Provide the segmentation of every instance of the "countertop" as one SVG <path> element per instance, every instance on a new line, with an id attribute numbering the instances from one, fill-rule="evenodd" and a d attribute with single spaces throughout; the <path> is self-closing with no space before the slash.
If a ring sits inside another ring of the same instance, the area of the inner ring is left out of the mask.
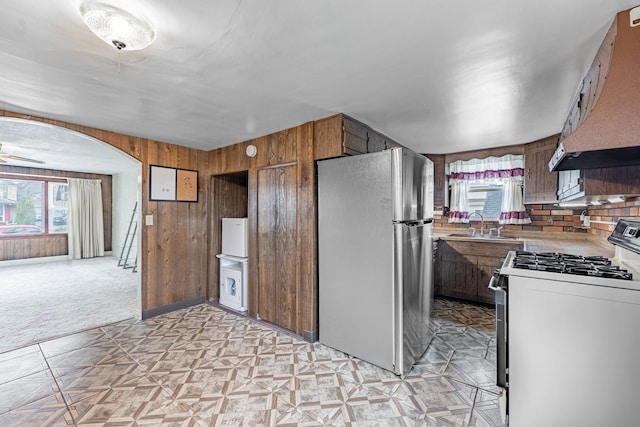
<path id="1" fill-rule="evenodd" d="M 594 256 L 598 255 L 610 258 L 614 256 L 615 250 L 613 245 L 602 239 L 590 234 L 579 232 L 570 233 L 530 232 L 503 232 L 502 235 L 511 239 L 480 238 L 476 237 L 466 236 L 463 234 L 470 233 L 465 229 L 436 229 L 434 232 L 434 239 L 482 242 L 497 244 L 506 243 L 523 242 L 524 250 L 535 252 L 552 252 L 567 253 L 588 256 Z"/>

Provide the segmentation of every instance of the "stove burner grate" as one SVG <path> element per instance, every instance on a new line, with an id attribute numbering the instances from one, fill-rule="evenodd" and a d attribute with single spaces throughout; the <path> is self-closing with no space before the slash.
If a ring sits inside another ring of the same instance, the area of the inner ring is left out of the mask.
<path id="1" fill-rule="evenodd" d="M 538 253 L 526 251 L 516 251 L 516 255 L 513 261 L 514 268 L 561 273 L 629 280 L 632 280 L 632 274 L 620 267 L 611 265 L 611 261 L 605 257 L 597 256 L 584 256 L 561 253 L 544 252 Z"/>

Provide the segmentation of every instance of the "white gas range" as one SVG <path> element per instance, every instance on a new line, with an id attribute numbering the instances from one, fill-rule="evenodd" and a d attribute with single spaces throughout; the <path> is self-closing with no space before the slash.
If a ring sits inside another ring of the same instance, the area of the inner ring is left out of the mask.
<path id="1" fill-rule="evenodd" d="M 640 275 L 640 222 L 621 220 L 609 239 L 616 245 L 616 256 L 612 261 L 602 257 L 582 257 L 578 255 L 522 252 L 510 252 L 501 268 L 495 274 L 490 285 L 496 292 L 497 348 L 497 384 L 503 388 L 502 409 L 507 413 L 510 426 L 615 426 L 637 425 L 638 419 L 636 390 L 640 381 Z"/>

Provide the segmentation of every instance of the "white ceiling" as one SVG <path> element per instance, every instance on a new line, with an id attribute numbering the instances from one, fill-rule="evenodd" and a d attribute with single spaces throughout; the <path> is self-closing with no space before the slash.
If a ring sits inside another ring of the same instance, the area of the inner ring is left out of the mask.
<path id="1" fill-rule="evenodd" d="M 0 117 L 0 142 L 3 153 L 45 162 L 45 164 L 37 164 L 27 161 L 4 159 L 10 166 L 27 167 L 106 174 L 111 175 L 130 172 L 134 168 L 139 168 L 140 162 L 114 147 L 87 135 L 64 128 L 40 122 L 6 117 Z"/>
<path id="2" fill-rule="evenodd" d="M 140 11 L 157 26 L 156 42 L 144 51 L 119 53 L 86 29 L 78 12 L 79 0 L 0 0 L 0 108 L 207 150 L 239 142 L 343 111 L 420 153 L 447 153 L 529 142 L 559 132 L 578 86 L 616 12 L 633 7 L 638 0 L 562 0 L 517 1 L 495 0 L 404 1 L 196 0 L 104 0 L 133 12 Z"/>

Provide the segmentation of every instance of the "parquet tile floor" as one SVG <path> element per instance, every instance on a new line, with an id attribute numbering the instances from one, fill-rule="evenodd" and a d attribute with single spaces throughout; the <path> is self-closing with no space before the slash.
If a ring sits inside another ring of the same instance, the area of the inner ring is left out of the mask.
<path id="1" fill-rule="evenodd" d="M 142 321 L 129 320 L 48 341 L 0 354 L 0 426 L 367 426 L 501 426 L 495 384 L 494 310 L 439 298 L 435 302 L 434 326 L 436 334 L 424 356 L 404 379 L 377 367 L 317 343 L 310 344 L 249 319 L 206 304 L 199 305 Z"/>

